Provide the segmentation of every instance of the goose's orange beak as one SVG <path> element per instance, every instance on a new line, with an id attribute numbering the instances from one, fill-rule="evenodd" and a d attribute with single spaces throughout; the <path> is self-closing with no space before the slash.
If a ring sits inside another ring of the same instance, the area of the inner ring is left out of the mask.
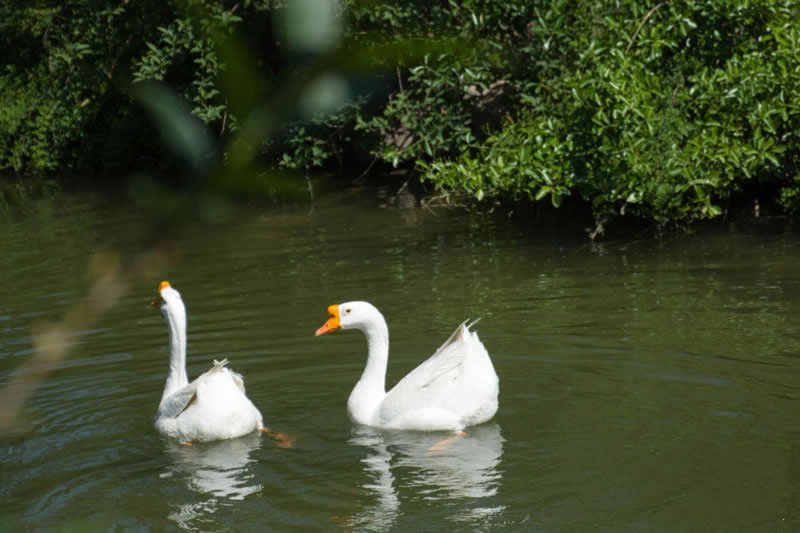
<path id="1" fill-rule="evenodd" d="M 335 330 L 341 329 L 339 314 L 339 305 L 330 305 L 327 310 L 328 310 L 329 318 L 321 327 L 316 330 L 315 336 L 319 336 Z"/>
<path id="2" fill-rule="evenodd" d="M 160 294 L 163 289 L 171 287 L 170 283 L 167 281 L 162 281 L 159 285 L 158 292 L 158 296 L 151 301 L 151 305 L 156 308 L 160 307 L 162 300 Z"/>

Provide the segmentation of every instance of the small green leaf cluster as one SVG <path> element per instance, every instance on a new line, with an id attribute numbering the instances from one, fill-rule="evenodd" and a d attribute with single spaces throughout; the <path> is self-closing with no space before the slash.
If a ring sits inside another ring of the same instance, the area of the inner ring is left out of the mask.
<path id="1" fill-rule="evenodd" d="M 502 194 L 517 198 L 532 196 L 537 200 L 549 199 L 553 206 L 559 207 L 565 197 L 569 196 L 575 185 L 575 171 L 571 157 L 575 148 L 572 135 L 562 121 L 534 116 L 530 111 L 522 112 L 520 120 L 510 123 L 486 140 L 475 154 L 467 153 L 453 160 L 427 162 L 422 159 L 417 163 L 426 179 L 432 181 L 442 190 L 466 191 L 478 200 Z"/>
<path id="2" fill-rule="evenodd" d="M 217 86 L 217 80 L 222 65 L 209 31 L 212 26 L 216 32 L 230 32 L 242 19 L 215 3 L 205 3 L 202 17 L 193 17 L 189 12 L 180 14 L 168 24 L 157 27 L 157 37 L 145 43 L 146 51 L 133 61 L 132 77 L 134 82 L 149 80 L 167 81 L 170 85 L 180 88 L 186 100 L 192 104 L 192 113 L 207 124 L 220 125 L 227 114 L 227 106 Z M 235 122 L 232 116 L 220 129 L 235 129 Z"/>
<path id="3" fill-rule="evenodd" d="M 312 169 L 324 167 L 332 159 L 343 161 L 345 149 L 352 140 L 352 124 L 354 119 L 355 109 L 351 106 L 345 106 L 336 112 L 305 122 L 296 123 L 287 128 L 287 133 L 276 140 L 273 144 L 277 152 L 281 154 L 277 164 L 282 169 L 308 171 Z"/>
<path id="4" fill-rule="evenodd" d="M 379 140 L 376 149 L 381 158 L 395 166 L 424 157 L 430 160 L 453 157 L 475 142 L 472 126 L 472 104 L 467 96 L 470 87 L 485 88 L 489 69 L 478 67 L 472 68 L 461 66 L 451 55 L 443 54 L 433 58 L 425 55 L 422 64 L 409 68 L 407 82 L 408 88 L 394 94 L 381 114 L 367 118 L 361 117 L 357 130 L 376 135 Z"/>

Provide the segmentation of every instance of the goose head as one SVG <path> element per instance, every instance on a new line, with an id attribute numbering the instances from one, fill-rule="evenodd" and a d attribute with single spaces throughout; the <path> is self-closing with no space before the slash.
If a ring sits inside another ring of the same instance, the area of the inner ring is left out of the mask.
<path id="1" fill-rule="evenodd" d="M 376 322 L 376 321 L 383 322 L 383 318 L 379 311 L 370 303 L 362 301 L 354 301 L 331 305 L 327 308 L 329 317 L 321 327 L 317 329 L 315 335 L 318 336 L 341 329 L 358 329 L 363 331 Z"/>
<path id="2" fill-rule="evenodd" d="M 159 307 L 162 315 L 166 321 L 170 322 L 170 317 L 175 317 L 185 324 L 185 308 L 180 294 L 176 289 L 172 288 L 168 281 L 163 281 L 159 284 L 158 295 L 152 302 L 153 307 Z"/>

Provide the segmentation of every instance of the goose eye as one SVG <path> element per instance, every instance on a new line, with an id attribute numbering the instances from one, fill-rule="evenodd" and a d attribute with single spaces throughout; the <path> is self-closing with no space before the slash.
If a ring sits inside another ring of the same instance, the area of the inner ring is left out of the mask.
<path id="1" fill-rule="evenodd" d="M 346 308 L 345 310 L 346 311 L 344 312 L 349 314 L 351 311 L 351 309 L 350 308 Z"/>

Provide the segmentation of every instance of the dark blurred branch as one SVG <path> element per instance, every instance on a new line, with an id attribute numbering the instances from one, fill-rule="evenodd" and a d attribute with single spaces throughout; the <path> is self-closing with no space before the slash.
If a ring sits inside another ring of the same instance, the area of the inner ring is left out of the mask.
<path id="1" fill-rule="evenodd" d="M 126 271 L 121 268 L 119 255 L 111 252 L 99 252 L 90 259 L 89 272 L 95 280 L 85 298 L 69 311 L 62 321 L 54 324 L 39 324 L 33 326 L 33 341 L 34 349 L 32 357 L 18 367 L 7 384 L 0 389 L 0 434 L 7 436 L 25 432 L 25 425 L 19 423 L 20 412 L 49 374 L 54 371 L 67 356 L 75 335 L 88 330 L 102 318 L 129 290 L 132 283 L 143 277 L 152 277 L 171 261 L 174 254 L 166 246 L 160 246 L 140 255 Z"/>

